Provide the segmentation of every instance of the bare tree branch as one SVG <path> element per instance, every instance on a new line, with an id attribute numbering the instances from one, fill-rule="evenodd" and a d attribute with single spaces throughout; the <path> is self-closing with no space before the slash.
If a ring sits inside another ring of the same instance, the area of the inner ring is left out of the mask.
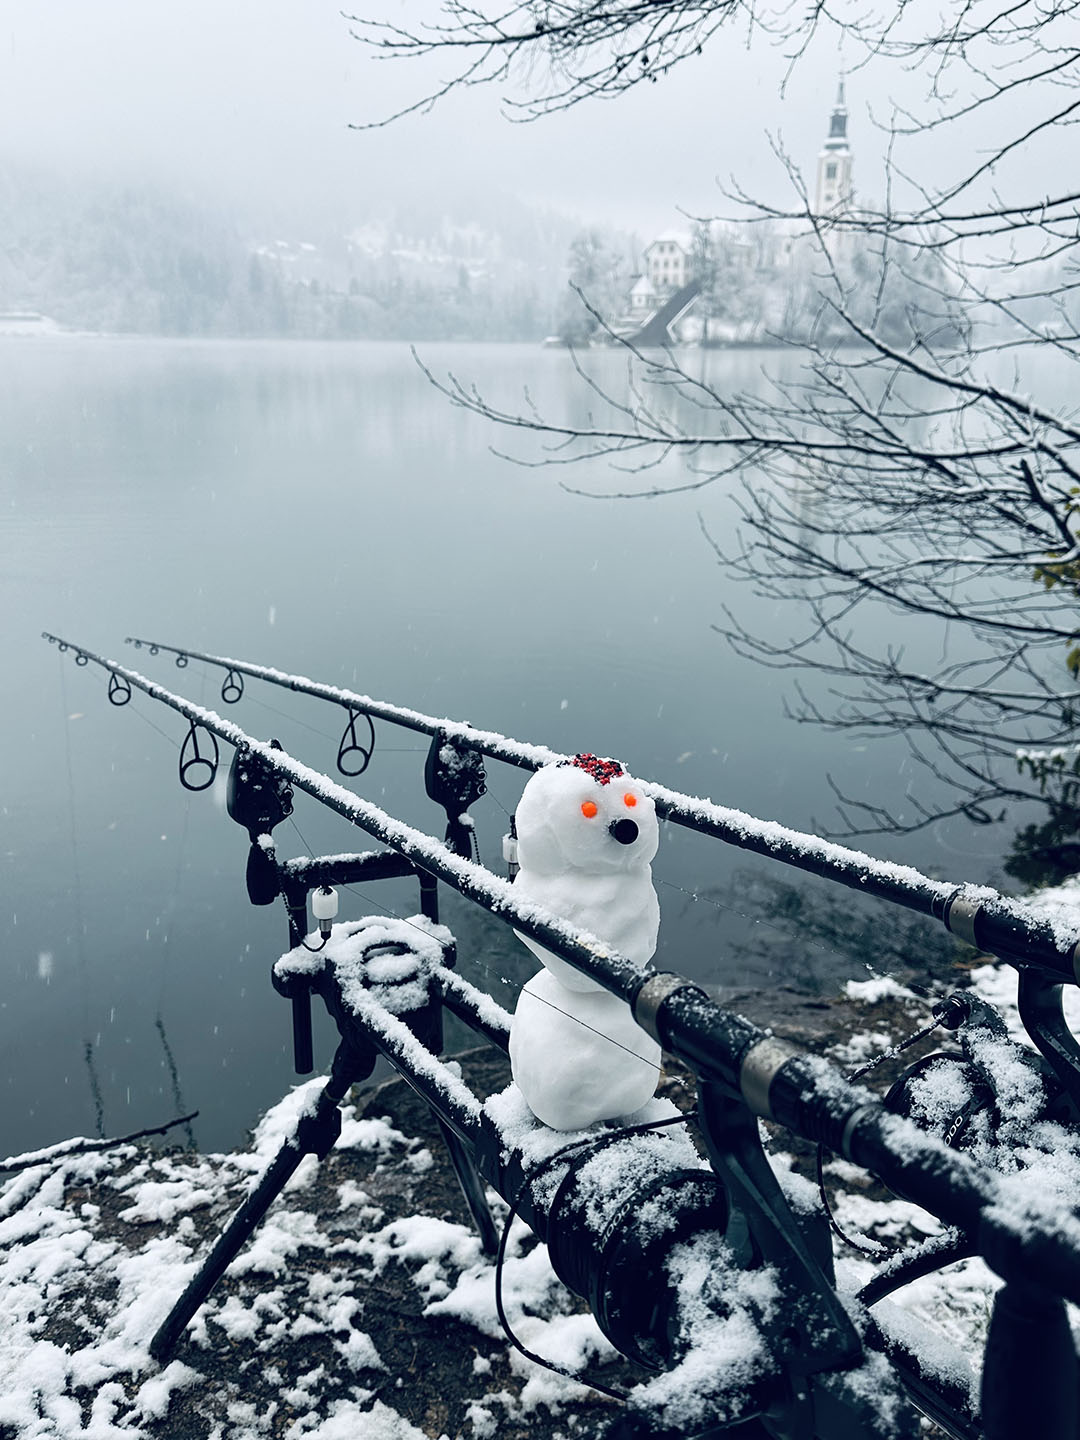
<path id="1" fill-rule="evenodd" d="M 1067 183 L 1042 196 L 1030 177 L 1040 154 L 1066 153 L 1080 115 L 1080 0 L 968 0 L 936 21 L 915 4 L 819 0 L 807 11 L 754 8 L 735 0 L 468 6 L 450 0 L 439 24 L 412 32 L 376 21 L 357 21 L 357 35 L 383 57 L 446 58 L 453 74 L 409 108 L 425 107 L 454 88 L 497 82 L 520 91 L 505 103 L 517 118 L 534 118 L 591 98 L 610 99 L 739 34 L 736 22 L 797 61 L 814 35 L 844 36 L 849 72 L 879 75 L 891 65 L 924 78 L 924 98 L 882 124 L 888 151 L 884 205 L 854 202 L 817 215 L 800 174 L 778 141 L 773 148 L 792 185 L 789 207 L 761 203 L 734 183 L 724 224 L 784 243 L 791 259 L 773 283 L 786 289 L 784 321 L 771 336 L 796 342 L 801 362 L 777 365 L 755 389 L 732 393 L 690 369 L 675 352 L 644 351 L 619 338 L 591 296 L 583 296 L 590 338 L 622 345 L 627 364 L 622 384 L 581 351 L 572 357 L 591 410 L 586 423 L 551 419 L 530 401 L 498 405 L 459 376 L 425 374 L 448 399 L 515 437 L 512 459 L 530 465 L 607 461 L 615 481 L 604 497 L 655 502 L 670 494 L 696 492 L 711 510 L 700 526 L 725 574 L 781 608 L 791 628 L 784 640 L 761 630 L 753 606 L 715 626 L 740 655 L 797 674 L 790 711 L 796 721 L 906 737 L 914 760 L 950 798 L 932 805 L 913 793 L 903 818 L 840 794 L 850 828 L 920 829 L 949 814 L 991 824 L 1009 803 L 1049 803 L 1058 842 L 1080 827 L 1080 777 L 1059 754 L 1075 741 L 1080 698 L 1069 686 L 1080 673 L 1080 413 L 1072 369 L 1080 358 L 1080 192 Z M 919 147 L 931 142 L 953 168 L 935 187 L 920 179 Z M 927 632 L 940 638 L 937 662 L 904 658 Z M 1040 747 L 1058 747 L 1053 761 L 1029 759 Z M 591 479 L 575 493 L 598 495 Z M 1029 842 L 1046 849 L 1045 828 Z"/>

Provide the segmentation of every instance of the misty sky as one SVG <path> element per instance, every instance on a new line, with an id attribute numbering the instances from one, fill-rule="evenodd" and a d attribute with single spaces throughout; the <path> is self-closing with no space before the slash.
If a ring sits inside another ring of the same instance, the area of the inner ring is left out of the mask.
<path id="1" fill-rule="evenodd" d="M 502 119 L 494 89 L 450 98 L 433 115 L 409 118 L 385 130 L 356 132 L 348 124 L 377 118 L 417 95 L 422 75 L 416 65 L 378 63 L 351 37 L 337 0 L 70 0 L 0 0 L 0 156 L 124 180 L 150 177 L 197 198 L 204 191 L 243 214 L 260 208 L 297 227 L 305 213 L 350 217 L 404 194 L 507 193 L 589 220 L 609 221 L 646 233 L 678 223 L 677 205 L 704 214 L 724 209 L 714 179 L 733 175 L 777 199 L 783 192 L 778 166 L 769 154 L 766 131 L 779 132 L 796 159 L 811 174 L 835 93 L 839 59 L 835 46 L 802 62 L 782 100 L 776 92 L 786 67 L 782 55 L 762 42 L 746 50 L 743 34 L 733 30 L 667 80 L 610 104 L 591 104 L 538 124 L 516 125 Z M 880 155 L 857 78 L 850 84 L 857 181 L 872 186 Z M 367 14 L 414 19 L 434 9 L 422 1 L 380 0 L 365 7 Z"/>

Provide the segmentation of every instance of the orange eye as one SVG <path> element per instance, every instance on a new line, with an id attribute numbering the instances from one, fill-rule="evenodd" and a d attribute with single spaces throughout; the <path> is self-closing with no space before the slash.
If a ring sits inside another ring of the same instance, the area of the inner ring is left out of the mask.
<path id="1" fill-rule="evenodd" d="M 636 806 L 638 802 L 635 794 L 628 792 L 623 795 L 624 804 L 628 807 L 632 808 Z"/>
<path id="2" fill-rule="evenodd" d="M 595 818 L 598 813 L 598 807 L 593 801 L 587 801 L 581 804 L 582 815 L 589 819 Z"/>

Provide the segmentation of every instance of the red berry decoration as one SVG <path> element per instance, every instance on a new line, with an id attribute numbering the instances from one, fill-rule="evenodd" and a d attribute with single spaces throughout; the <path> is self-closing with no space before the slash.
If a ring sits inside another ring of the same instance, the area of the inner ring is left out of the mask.
<path id="1" fill-rule="evenodd" d="M 575 755 L 572 761 L 565 762 L 583 770 L 601 785 L 607 785 L 611 780 L 624 774 L 623 768 L 617 761 L 610 759 L 602 759 L 588 752 Z"/>

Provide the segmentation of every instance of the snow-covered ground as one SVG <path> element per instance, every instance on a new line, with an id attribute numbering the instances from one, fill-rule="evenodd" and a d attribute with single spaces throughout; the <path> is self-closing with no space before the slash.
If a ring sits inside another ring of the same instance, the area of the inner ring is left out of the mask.
<path id="1" fill-rule="evenodd" d="M 195 1269 L 195 1260 L 278 1146 L 319 1080 L 295 1088 L 259 1125 L 251 1152 L 223 1155 L 154 1151 L 145 1146 L 49 1159 L 8 1176 L 0 1192 L 0 1435 L 26 1437 L 212 1436 L 219 1440 L 280 1436 L 293 1440 L 419 1440 L 429 1436 L 551 1434 L 535 1417 L 573 1407 L 560 1428 L 574 1434 L 591 1408 L 606 1412 L 610 1402 L 589 1403 L 585 1389 L 509 1351 L 495 1312 L 493 1265 L 464 1219 L 454 1183 L 426 1145 L 378 1115 L 346 1116 L 340 1143 L 322 1167 L 307 1159 L 163 1369 L 148 1356 L 150 1338 Z M 590 1317 L 566 1295 L 524 1224 L 515 1221 L 504 1270 L 504 1303 L 523 1342 L 570 1368 L 615 1357 Z"/>
<path id="2" fill-rule="evenodd" d="M 148 1356 L 149 1341 L 214 1235 L 293 1124 L 318 1079 L 298 1087 L 262 1119 L 249 1152 L 212 1156 L 131 1145 L 105 1153 L 56 1155 L 7 1174 L 0 1189 L 0 1437 L 85 1437 L 90 1440 L 199 1436 L 222 1440 L 400 1440 L 597 1435 L 613 1402 L 533 1363 L 508 1346 L 495 1311 L 493 1263 L 482 1252 L 421 1106 L 398 1081 L 346 1114 L 340 1145 L 320 1167 L 308 1158 L 162 1369 Z M 622 1366 L 592 1320 L 554 1278 L 546 1255 L 519 1220 L 513 1227 L 503 1283 L 508 1313 L 524 1345 L 570 1368 L 617 1376 Z M 876 1308 L 887 1330 L 923 1321 L 941 1337 L 942 1346 L 977 1364 L 996 1280 L 978 1260 L 917 1282 Z M 833 1049 L 839 1063 L 856 1065 L 926 1020 L 926 1003 L 892 981 L 852 984 L 845 1002 L 851 1030 Z M 839 1220 L 847 1230 L 885 1242 L 934 1234 L 938 1221 L 906 1202 L 883 1197 L 856 1168 L 834 1159 L 829 1166 Z M 1015 1031 L 1015 971 L 986 964 L 970 975 L 977 992 L 1004 1009 Z M 1057 1189 L 1065 1180 L 1048 1135 L 1031 1136 L 1022 1161 Z M 855 1291 L 874 1270 L 871 1260 L 838 1254 L 841 1285 Z M 774 1135 L 778 1170 L 799 1168 Z"/>

